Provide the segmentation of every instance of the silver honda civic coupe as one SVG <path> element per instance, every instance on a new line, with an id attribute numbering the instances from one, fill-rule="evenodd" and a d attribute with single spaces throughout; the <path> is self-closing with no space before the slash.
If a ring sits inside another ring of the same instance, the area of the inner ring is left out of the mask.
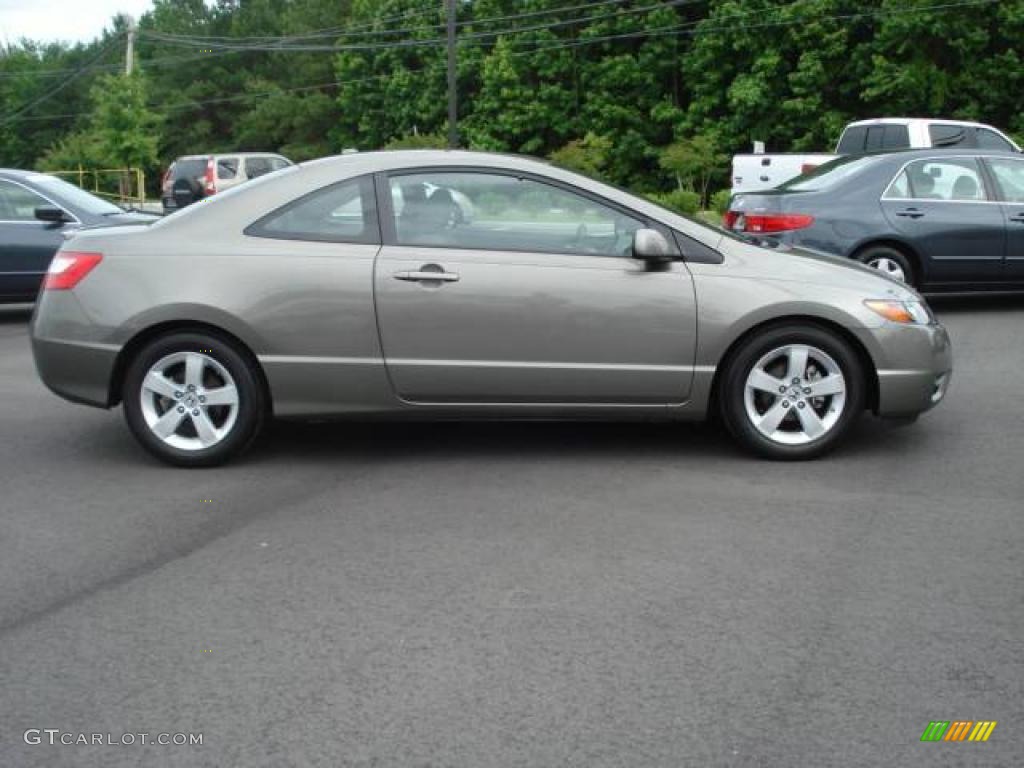
<path id="1" fill-rule="evenodd" d="M 173 465 L 198 466 L 221 463 L 250 445 L 268 418 L 553 419 L 701 419 L 717 413 L 738 442 L 762 456 L 785 459 L 814 458 L 836 445 L 863 411 L 907 421 L 941 401 L 951 377 L 949 336 L 913 289 L 851 261 L 766 250 L 610 186 L 529 158 L 462 151 L 397 151 L 343 155 L 290 167 L 185 209 L 151 225 L 81 232 L 63 246 L 52 263 L 32 320 L 32 344 L 38 373 L 50 390 L 70 400 L 108 409 L 122 403 L 129 428 L 145 448 Z"/>

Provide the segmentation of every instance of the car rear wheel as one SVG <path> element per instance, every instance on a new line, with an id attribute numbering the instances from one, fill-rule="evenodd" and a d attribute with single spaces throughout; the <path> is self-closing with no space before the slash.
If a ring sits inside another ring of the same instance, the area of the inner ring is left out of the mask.
<path id="1" fill-rule="evenodd" d="M 912 264 L 905 254 L 894 248 L 886 246 L 874 246 L 867 249 L 857 257 L 865 264 L 889 276 L 913 286 L 916 286 L 916 276 Z"/>
<path id="2" fill-rule="evenodd" d="M 253 366 L 233 345 L 215 336 L 202 333 L 174 333 L 154 340 L 144 347 L 128 365 L 123 390 L 124 409 L 127 422 L 134 435 L 147 450 L 168 463 L 190 467 L 217 465 L 240 453 L 255 439 L 262 425 L 265 409 L 263 391 Z"/>
<path id="3" fill-rule="evenodd" d="M 765 330 L 745 341 L 732 357 L 724 372 L 720 401 L 723 419 L 730 432 L 747 449 L 771 459 L 806 459 L 820 456 L 835 447 L 864 408 L 865 392 L 863 368 L 856 354 L 842 338 L 828 330 L 812 326 L 786 325 Z"/>

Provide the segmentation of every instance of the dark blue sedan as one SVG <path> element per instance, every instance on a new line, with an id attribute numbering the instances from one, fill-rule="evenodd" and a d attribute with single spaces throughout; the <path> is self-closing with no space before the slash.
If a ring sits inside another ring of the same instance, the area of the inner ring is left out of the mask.
<path id="1" fill-rule="evenodd" d="M 927 291 L 994 290 L 1024 290 L 1024 156 L 1016 153 L 996 153 L 980 151 L 920 150 L 904 152 L 843 157 L 769 191 L 735 195 L 725 219 L 726 227 L 768 246 L 784 249 L 796 247 L 813 252 L 856 259 Z"/>
<path id="2" fill-rule="evenodd" d="M 0 303 L 33 302 L 52 257 L 67 235 L 80 228 L 145 222 L 157 218 L 152 215 L 127 211 L 53 176 L 26 171 L 0 169 Z"/>

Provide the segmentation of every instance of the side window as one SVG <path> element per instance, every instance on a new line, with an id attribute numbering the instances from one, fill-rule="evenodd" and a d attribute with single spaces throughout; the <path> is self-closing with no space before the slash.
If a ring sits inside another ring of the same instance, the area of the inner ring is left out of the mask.
<path id="1" fill-rule="evenodd" d="M 983 201 L 987 198 L 977 160 L 973 158 L 953 158 L 938 160 L 920 160 L 909 164 L 906 170 L 913 198 L 952 201 Z"/>
<path id="2" fill-rule="evenodd" d="M 0 180 L 0 220 L 13 221 L 36 221 L 34 213 L 36 207 L 50 204 L 45 199 L 33 192 L 19 185 Z"/>
<path id="3" fill-rule="evenodd" d="M 882 149 L 900 149 L 909 147 L 910 143 L 908 126 L 897 124 L 891 124 L 885 126 L 882 143 Z"/>
<path id="4" fill-rule="evenodd" d="M 234 179 L 237 175 L 239 164 L 238 158 L 232 157 L 224 157 L 217 160 L 217 178 L 225 180 Z"/>
<path id="5" fill-rule="evenodd" d="M 512 175 L 470 172 L 430 172 L 421 174 L 394 175 L 389 178 L 397 241 L 401 245 L 560 253 L 606 256 L 627 256 L 631 251 L 634 232 L 643 226 L 643 222 L 616 209 L 556 186 Z"/>
<path id="6" fill-rule="evenodd" d="M 869 127 L 867 132 L 865 144 L 865 151 L 870 152 L 876 151 L 882 148 L 885 126 L 878 125 Z"/>
<path id="7" fill-rule="evenodd" d="M 378 244 L 380 240 L 372 177 L 363 176 L 326 187 L 306 195 L 261 219 L 246 229 L 246 235 L 279 239 L 350 243 Z"/>
<path id="8" fill-rule="evenodd" d="M 987 161 L 995 178 L 1002 200 L 1014 203 L 1024 203 L 1024 161 L 1018 160 L 995 158 L 989 158 Z"/>
<path id="9" fill-rule="evenodd" d="M 907 199 L 912 198 L 907 171 L 903 170 L 892 182 L 884 194 L 884 199 Z"/>
<path id="10" fill-rule="evenodd" d="M 864 151 L 867 129 L 865 126 L 854 126 L 846 129 L 842 135 L 837 148 L 837 154 L 855 154 Z"/>
<path id="11" fill-rule="evenodd" d="M 978 128 L 976 132 L 976 143 L 979 148 L 988 150 L 1009 151 L 1014 151 L 1014 147 L 1004 138 L 994 131 L 984 128 Z"/>
<path id="12" fill-rule="evenodd" d="M 273 157 L 269 159 L 271 170 L 276 171 L 286 167 L 290 164 L 282 158 Z"/>
<path id="13" fill-rule="evenodd" d="M 964 126 L 949 124 L 931 124 L 928 129 L 932 147 L 951 147 L 955 146 L 965 148 L 974 146 L 973 137 Z"/>
<path id="14" fill-rule="evenodd" d="M 271 172 L 271 165 L 268 158 L 256 157 L 250 157 L 245 160 L 246 166 L 246 175 L 249 180 Z"/>

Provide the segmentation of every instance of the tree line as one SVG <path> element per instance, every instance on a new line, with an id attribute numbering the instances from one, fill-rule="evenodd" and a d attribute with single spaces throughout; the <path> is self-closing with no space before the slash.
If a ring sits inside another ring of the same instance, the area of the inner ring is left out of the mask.
<path id="1" fill-rule="evenodd" d="M 459 133 L 462 146 L 542 156 L 688 209 L 708 204 L 712 191 L 728 185 L 728 157 L 760 139 L 773 151 L 824 150 L 833 144 L 848 120 L 887 115 L 936 116 L 985 121 L 1020 137 L 1024 132 L 1024 111 L 1018 98 L 1024 84 L 1024 0 L 476 0 L 459 0 L 457 6 Z M 298 161 L 343 150 L 401 146 L 443 146 L 447 128 L 445 14 L 442 0 L 158 0 L 138 22 L 137 63 L 130 78 L 122 73 L 127 20 L 119 16 L 99 39 L 74 46 L 23 41 L 0 48 L 0 166 L 29 168 L 142 167 L 154 178 L 176 155 L 218 151 L 273 150 Z"/>

